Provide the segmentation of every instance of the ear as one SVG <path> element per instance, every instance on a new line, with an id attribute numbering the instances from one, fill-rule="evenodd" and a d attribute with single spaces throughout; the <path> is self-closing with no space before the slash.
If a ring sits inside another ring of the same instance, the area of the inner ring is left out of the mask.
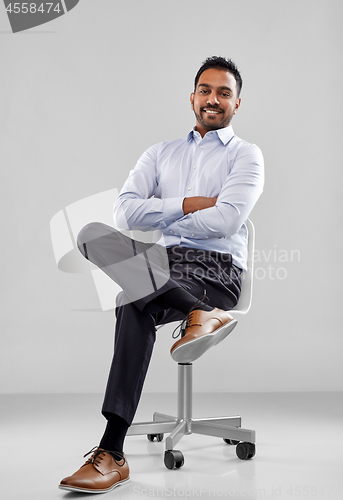
<path id="1" fill-rule="evenodd" d="M 241 98 L 237 99 L 237 100 L 234 113 L 235 114 L 237 113 L 238 109 L 240 106 L 241 102 Z"/>
<path id="2" fill-rule="evenodd" d="M 191 108 L 193 111 L 194 109 L 194 104 L 193 106 L 195 96 L 196 95 L 192 92 L 190 96 Z"/>

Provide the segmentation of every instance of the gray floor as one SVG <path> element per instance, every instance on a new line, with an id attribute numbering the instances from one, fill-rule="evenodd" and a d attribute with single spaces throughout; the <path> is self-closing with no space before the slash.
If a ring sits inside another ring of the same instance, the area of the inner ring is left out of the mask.
<path id="1" fill-rule="evenodd" d="M 256 429 L 256 456 L 250 461 L 241 461 L 236 457 L 235 447 L 226 445 L 221 439 L 194 435 L 184 437 L 177 446 L 185 455 L 185 464 L 181 469 L 173 471 L 166 469 L 163 462 L 164 443 L 150 443 L 145 436 L 127 437 L 125 449 L 130 467 L 131 481 L 101 497 L 126 499 L 137 498 L 183 498 L 316 499 L 341 500 L 343 493 L 342 467 L 343 463 L 343 393 L 285 393 L 235 394 L 197 394 L 194 398 L 194 417 L 233 415 L 242 415 L 242 427 Z M 79 468 L 84 461 L 83 455 L 97 444 L 106 423 L 99 413 L 102 395 L 1 395 L 1 497 L 5 500 L 15 499 L 36 500 L 89 498 L 90 495 L 65 492 L 57 488 L 59 481 Z M 137 415 L 137 420 L 150 420 L 153 411 L 175 414 L 176 395 L 144 394 Z"/>

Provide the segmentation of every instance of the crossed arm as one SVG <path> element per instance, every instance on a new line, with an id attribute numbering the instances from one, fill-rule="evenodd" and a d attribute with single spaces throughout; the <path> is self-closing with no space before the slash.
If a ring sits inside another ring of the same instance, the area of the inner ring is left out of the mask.
<path id="1" fill-rule="evenodd" d="M 184 215 L 188 215 L 189 213 L 193 213 L 199 210 L 207 209 L 208 208 L 214 207 L 217 201 L 217 197 L 216 197 L 193 196 L 195 197 L 189 197 L 184 199 L 182 207 Z"/>
<path id="2" fill-rule="evenodd" d="M 161 188 L 156 159 L 156 146 L 149 149 L 142 156 L 126 182 L 114 206 L 115 218 L 117 227 L 123 229 L 138 229 L 144 231 L 159 229 L 166 233 L 171 233 L 186 238 L 201 239 L 230 237 L 239 231 L 260 195 L 263 187 L 263 159 L 260 150 L 255 146 L 244 146 L 236 156 L 232 166 L 216 197 L 197 196 L 187 197 L 178 195 L 178 181 L 171 175 L 169 179 L 164 178 L 165 187 L 168 197 L 161 198 Z"/>

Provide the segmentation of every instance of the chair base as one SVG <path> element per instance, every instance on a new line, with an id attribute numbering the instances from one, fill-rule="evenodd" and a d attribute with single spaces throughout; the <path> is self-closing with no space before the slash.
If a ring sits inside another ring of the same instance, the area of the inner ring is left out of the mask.
<path id="1" fill-rule="evenodd" d="M 222 438 L 229 444 L 237 444 L 237 456 L 241 459 L 245 459 L 252 458 L 255 453 L 255 431 L 241 428 L 241 416 L 198 418 L 192 418 L 192 363 L 178 363 L 178 417 L 155 412 L 153 416 L 153 421 L 147 422 L 133 423 L 128 430 L 127 435 L 146 435 L 153 441 L 155 436 L 159 441 L 162 440 L 164 433 L 170 433 L 165 442 L 166 453 L 165 458 L 165 463 L 168 468 L 177 468 L 183 465 L 183 457 L 180 451 L 174 450 L 175 445 L 179 442 L 184 435 L 197 434 Z M 180 454 L 181 458 L 174 463 L 179 465 L 169 467 L 166 460 L 169 451 L 173 454 L 173 450 Z"/>

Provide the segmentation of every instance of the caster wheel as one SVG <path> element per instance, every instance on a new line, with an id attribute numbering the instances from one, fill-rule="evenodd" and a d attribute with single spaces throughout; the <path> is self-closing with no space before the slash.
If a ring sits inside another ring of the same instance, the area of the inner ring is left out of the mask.
<path id="1" fill-rule="evenodd" d="M 224 438 L 223 439 L 223 440 L 226 444 L 231 445 L 236 445 L 240 443 L 240 441 Z"/>
<path id="2" fill-rule="evenodd" d="M 236 447 L 236 454 L 239 459 L 243 460 L 247 460 L 252 458 L 255 454 L 255 443 L 241 442 Z"/>
<path id="3" fill-rule="evenodd" d="M 173 470 L 171 469 L 176 469 L 182 467 L 184 463 L 184 457 L 181 451 L 177 450 L 167 450 L 165 453 L 164 459 L 164 463 L 167 468 Z"/>
<path id="4" fill-rule="evenodd" d="M 148 440 L 152 442 L 156 440 L 157 442 L 161 442 L 163 440 L 164 434 L 162 433 L 160 434 L 148 434 L 147 436 Z"/>

